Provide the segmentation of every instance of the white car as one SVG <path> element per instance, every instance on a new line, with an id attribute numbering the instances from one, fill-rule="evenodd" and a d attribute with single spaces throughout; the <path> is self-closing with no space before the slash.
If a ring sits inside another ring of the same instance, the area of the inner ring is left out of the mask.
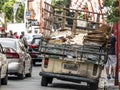
<path id="1" fill-rule="evenodd" d="M 19 39 L 9 38 L 0 38 L 0 42 L 4 49 L 4 51 L 6 54 L 6 56 L 8 60 L 8 74 L 13 75 L 17 75 L 18 77 L 18 78 L 22 79 L 26 76 L 31 77 L 32 71 L 32 62 L 31 57 L 27 51 L 22 43 Z"/>
<path id="2" fill-rule="evenodd" d="M 5 54 L 4 53 L 3 49 L 0 43 L 0 81 L 1 83 L 0 84 L 5 85 L 7 85 L 8 79 L 8 61 Z"/>

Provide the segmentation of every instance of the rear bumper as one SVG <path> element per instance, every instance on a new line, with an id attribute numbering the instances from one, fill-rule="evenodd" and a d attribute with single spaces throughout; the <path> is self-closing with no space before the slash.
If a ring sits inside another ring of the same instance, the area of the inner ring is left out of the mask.
<path id="1" fill-rule="evenodd" d="M 8 74 L 17 74 L 21 73 L 22 69 L 20 63 L 14 62 L 10 63 L 8 65 Z"/>
<path id="2" fill-rule="evenodd" d="M 32 58 L 32 61 L 35 62 L 42 62 L 42 58 Z"/>
<path id="3" fill-rule="evenodd" d="M 82 81 L 82 82 L 93 83 L 97 83 L 99 79 L 93 79 L 85 77 L 76 76 L 63 74 L 60 74 L 56 73 L 58 74 L 54 73 L 40 72 L 39 75 L 42 76 L 48 77 L 55 78 L 67 81 L 79 83 Z"/>

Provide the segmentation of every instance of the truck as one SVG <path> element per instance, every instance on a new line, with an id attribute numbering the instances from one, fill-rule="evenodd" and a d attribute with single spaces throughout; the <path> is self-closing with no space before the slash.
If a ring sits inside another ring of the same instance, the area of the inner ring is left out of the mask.
<path id="1" fill-rule="evenodd" d="M 44 31 L 43 38 L 39 45 L 39 49 L 40 53 L 43 58 L 42 63 L 42 71 L 38 74 L 42 77 L 41 82 L 41 86 L 48 86 L 48 84 L 52 84 L 53 79 L 56 78 L 58 79 L 76 83 L 86 82 L 89 87 L 93 89 L 90 90 L 97 90 L 99 82 L 100 76 L 101 78 L 101 73 L 107 61 L 108 51 L 108 45 L 110 29 L 109 25 L 104 24 L 99 22 L 100 21 L 91 21 L 90 19 L 78 18 L 79 14 L 78 13 L 84 12 L 89 14 L 93 12 L 86 11 L 82 10 L 77 10 L 59 7 L 53 6 L 47 3 L 45 3 L 44 16 L 44 28 L 43 26 Z M 67 12 L 73 12 L 73 16 L 68 16 Z M 97 13 L 93 13 L 99 18 L 101 14 Z M 62 13 L 58 14 L 57 12 L 56 14 L 56 10 L 61 10 Z M 58 28 L 53 29 L 54 24 L 58 26 Z M 72 24 L 68 24 L 69 20 L 72 20 Z M 80 22 L 77 24 L 78 20 Z"/>

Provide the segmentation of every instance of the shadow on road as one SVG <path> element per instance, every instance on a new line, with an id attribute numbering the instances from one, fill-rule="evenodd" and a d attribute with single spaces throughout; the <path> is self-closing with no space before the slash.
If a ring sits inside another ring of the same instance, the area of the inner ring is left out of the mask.
<path id="1" fill-rule="evenodd" d="M 82 90 L 90 90 L 90 88 L 86 85 L 82 85 L 70 84 L 66 83 L 68 84 L 64 83 L 54 83 L 48 87 L 59 88 L 69 89 Z"/>
<path id="2" fill-rule="evenodd" d="M 12 75 L 8 76 L 8 80 L 15 81 L 20 81 L 28 78 L 30 77 L 26 77 L 23 79 L 21 79 L 14 75 L 10 76 Z"/>
<path id="3" fill-rule="evenodd" d="M 12 75 L 8 76 L 8 80 L 14 80 L 12 81 L 17 80 L 21 80 L 16 76 L 12 76 L 14 75 L 10 76 Z"/>

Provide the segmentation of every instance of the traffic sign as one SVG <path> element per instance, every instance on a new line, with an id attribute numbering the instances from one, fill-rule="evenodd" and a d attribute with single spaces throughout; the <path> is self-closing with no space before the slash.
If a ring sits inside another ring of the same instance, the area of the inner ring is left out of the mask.
<path id="1" fill-rule="evenodd" d="M 26 16 L 30 16 L 30 12 L 26 12 Z"/>

